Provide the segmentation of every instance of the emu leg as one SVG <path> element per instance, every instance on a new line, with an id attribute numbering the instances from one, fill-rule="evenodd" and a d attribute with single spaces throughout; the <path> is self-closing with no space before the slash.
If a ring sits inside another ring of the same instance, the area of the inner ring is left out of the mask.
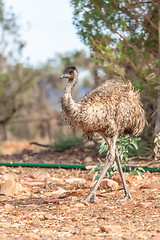
<path id="1" fill-rule="evenodd" d="M 132 199 L 127 186 L 124 176 L 120 161 L 117 146 L 116 149 L 116 163 L 117 163 L 121 178 L 125 193 L 125 197 L 121 199 L 116 199 L 119 200 L 123 200 Z M 102 132 L 99 132 L 99 133 L 105 140 L 108 144 L 109 147 L 110 145 L 110 139 L 105 136 Z"/>
<path id="2" fill-rule="evenodd" d="M 116 136 L 112 138 L 110 142 L 110 153 L 106 160 L 104 167 L 98 180 L 87 196 L 82 200 L 83 203 L 88 201 L 93 202 L 95 201 L 96 193 L 96 191 L 98 188 L 108 169 L 113 163 L 115 159 L 115 155 L 116 145 L 117 136 Z"/>
<path id="3" fill-rule="evenodd" d="M 132 199 L 127 186 L 126 181 L 124 177 L 124 176 L 122 168 L 119 157 L 118 152 L 117 146 L 116 148 L 116 162 L 118 166 L 119 171 L 121 178 L 125 194 L 125 197 L 122 199 L 116 199 L 119 200 L 123 200 Z"/>

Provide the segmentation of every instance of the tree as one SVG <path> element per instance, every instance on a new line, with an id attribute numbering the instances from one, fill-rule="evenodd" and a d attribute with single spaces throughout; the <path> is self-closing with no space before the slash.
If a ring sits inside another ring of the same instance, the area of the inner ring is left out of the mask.
<path id="1" fill-rule="evenodd" d="M 20 31 L 20 27 L 17 22 L 17 18 L 11 8 L 8 10 L 6 10 L 3 0 L 0 0 L 0 70 L 3 70 L 7 63 L 15 63 L 20 56 L 21 53 L 25 45 L 24 41 L 21 40 Z"/>
<path id="2" fill-rule="evenodd" d="M 17 114 L 21 111 L 22 113 L 22 109 L 27 109 L 28 105 L 33 97 L 28 95 L 30 94 L 29 90 L 32 89 L 36 80 L 37 76 L 36 70 L 29 68 L 25 67 L 21 64 L 17 64 L 13 66 L 7 66 L 6 70 L 6 74 L 5 72 L 0 72 L 0 125 L 2 126 L 3 132 L 3 139 L 7 138 L 6 129 L 6 124 Z"/>
<path id="3" fill-rule="evenodd" d="M 143 99 L 144 104 L 152 105 L 151 109 L 153 109 L 147 113 L 149 120 L 149 124 L 152 121 L 151 116 L 156 109 L 160 109 L 156 103 L 157 98 L 159 103 L 158 91 L 160 80 L 160 5 L 159 0 L 119 0 L 121 1 L 114 0 L 110 1 L 102 0 L 70 0 L 73 7 L 73 22 L 81 39 L 88 45 L 89 45 L 96 61 L 111 77 L 117 77 L 123 79 L 124 81 L 130 79 L 133 83 L 135 88 L 141 88 L 145 99 Z M 156 133 L 160 130 L 160 121 L 157 121 L 160 115 L 158 111 L 157 117 L 156 126 L 155 125 Z M 154 127 L 152 123 L 152 132 Z"/>
<path id="4" fill-rule="evenodd" d="M 33 85 L 35 79 L 36 71 L 29 67 L 25 67 L 19 63 L 20 56 L 22 51 L 25 44 L 21 39 L 19 31 L 20 27 L 17 23 L 17 18 L 13 12 L 12 9 L 6 10 L 4 3 L 4 1 L 0 0 L 0 123 L 5 133 L 5 126 L 22 107 L 24 107 L 24 100 L 27 92 Z"/>
<path id="5" fill-rule="evenodd" d="M 52 65 L 52 66 L 54 73 L 59 74 L 61 74 L 67 66 L 76 65 L 80 71 L 83 70 L 89 70 L 92 78 L 94 82 L 94 85 L 97 85 L 97 66 L 93 59 L 89 55 L 88 57 L 85 51 L 72 51 L 74 52 L 69 52 L 62 54 L 56 54 L 56 56 L 48 61 L 48 64 Z"/>

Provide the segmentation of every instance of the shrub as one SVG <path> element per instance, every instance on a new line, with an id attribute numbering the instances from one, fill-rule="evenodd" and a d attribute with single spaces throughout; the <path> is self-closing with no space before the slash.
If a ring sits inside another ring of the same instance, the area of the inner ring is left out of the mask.
<path id="1" fill-rule="evenodd" d="M 126 137 L 121 137 L 121 136 L 117 138 L 117 140 L 116 145 L 118 150 L 119 156 L 121 162 L 125 162 L 128 160 L 129 156 L 129 149 L 133 149 L 134 147 L 137 151 L 138 149 L 138 144 L 137 144 L 140 139 L 139 137 L 135 138 L 131 137 L 128 135 L 124 136 Z M 102 162 L 100 159 L 98 159 L 100 163 L 96 168 L 92 168 L 89 173 L 90 174 L 94 171 L 93 180 L 97 180 L 99 177 L 100 173 L 102 170 L 103 169 Z M 99 136 L 102 140 L 99 150 L 99 152 L 100 154 L 105 153 L 105 156 L 108 156 L 109 152 L 109 148 L 105 140 L 99 135 Z M 106 174 L 108 177 L 112 177 L 114 173 L 118 171 L 118 167 L 115 161 L 111 168 L 109 168 Z M 136 170 L 133 172 L 136 173 Z"/>
<path id="2" fill-rule="evenodd" d="M 82 137 L 80 137 L 68 135 L 67 136 L 63 134 L 60 135 L 57 135 L 55 138 L 55 140 L 53 144 L 51 144 L 51 148 L 52 146 L 55 151 L 63 152 L 64 151 L 73 149 L 84 145 L 84 141 L 83 141 Z"/>

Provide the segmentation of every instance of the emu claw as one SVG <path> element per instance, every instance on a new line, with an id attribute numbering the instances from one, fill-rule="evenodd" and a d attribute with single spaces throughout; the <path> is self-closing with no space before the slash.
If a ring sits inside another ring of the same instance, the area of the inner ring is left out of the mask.
<path id="1" fill-rule="evenodd" d="M 89 193 L 83 200 L 82 198 L 82 203 L 89 202 L 90 200 L 91 203 L 95 202 L 95 200 L 96 194 L 91 192 L 89 192 Z"/>
<path id="2" fill-rule="evenodd" d="M 128 194 L 130 193 L 126 194 L 124 198 L 118 199 L 115 200 L 117 201 L 123 201 L 132 200 L 132 198 L 130 194 Z"/>

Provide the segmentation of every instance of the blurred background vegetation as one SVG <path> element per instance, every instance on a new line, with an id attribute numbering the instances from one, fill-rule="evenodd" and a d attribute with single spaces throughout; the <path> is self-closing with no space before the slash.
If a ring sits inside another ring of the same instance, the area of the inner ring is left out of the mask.
<path id="1" fill-rule="evenodd" d="M 160 132 L 160 5 L 159 0 L 136 0 L 132 1 L 128 0 L 120 1 L 114 0 L 110 1 L 102 0 L 69 0 L 73 11 L 73 22 L 81 39 L 90 49 L 90 54 L 83 51 L 75 51 L 56 55 L 51 59 L 37 67 L 30 66 L 29 63 L 22 64 L 19 60 L 26 43 L 21 40 L 20 31 L 20 27 L 17 22 L 17 18 L 12 10 L 5 9 L 5 1 L 0 0 L 0 140 L 25 139 L 32 141 L 38 139 L 51 142 L 58 133 L 67 133 L 69 129 L 60 119 L 60 99 L 66 82 L 58 79 L 68 65 L 75 65 L 79 73 L 79 80 L 73 92 L 73 98 L 78 99 L 85 95 L 86 93 L 106 80 L 111 78 L 118 79 L 125 81 L 131 81 L 135 89 L 140 89 L 142 100 L 146 114 L 148 124 L 145 128 L 142 138 L 141 146 L 145 147 L 144 153 L 146 156 L 146 150 L 150 153 L 153 148 L 153 142 L 155 135 Z"/>

